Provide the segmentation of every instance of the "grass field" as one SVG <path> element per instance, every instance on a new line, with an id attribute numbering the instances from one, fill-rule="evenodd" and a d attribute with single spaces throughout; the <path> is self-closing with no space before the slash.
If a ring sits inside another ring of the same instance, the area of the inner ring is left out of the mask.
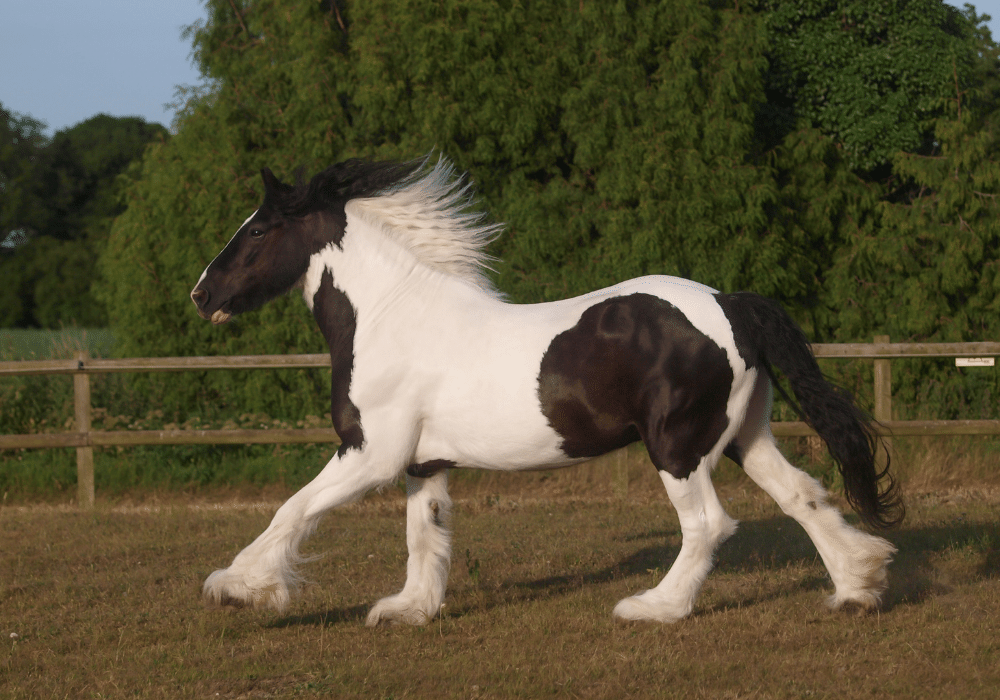
<path id="1" fill-rule="evenodd" d="M 113 344 L 113 335 L 108 329 L 81 329 L 69 328 L 61 330 L 19 329 L 0 329 L 0 360 L 23 360 L 65 358 L 71 357 L 79 350 L 86 349 L 91 357 L 105 357 L 110 354 Z"/>
<path id="2" fill-rule="evenodd" d="M 888 537 L 899 547 L 883 612 L 863 617 L 828 613 L 822 605 L 830 584 L 809 539 L 727 461 L 716 475 L 723 501 L 743 526 L 723 548 L 692 618 L 672 626 L 618 624 L 609 615 L 616 600 L 656 584 L 681 545 L 676 517 L 641 446 L 630 450 L 626 501 L 607 465 L 592 463 L 569 470 L 523 474 L 457 473 L 452 483 L 456 500 L 454 556 L 444 615 L 426 627 L 369 630 L 362 625 L 369 605 L 402 586 L 406 560 L 402 493 L 397 487 L 329 515 L 306 550 L 321 556 L 303 571 L 313 582 L 287 614 L 207 609 L 198 598 L 204 576 L 227 563 L 266 526 L 280 502 L 317 472 L 333 447 L 183 447 L 96 451 L 98 508 L 91 514 L 74 509 L 75 471 L 72 450 L 7 451 L 0 466 L 0 698 L 281 698 L 285 697 L 392 698 L 743 698 L 996 697 L 1000 686 L 1000 442 L 986 437 L 896 439 L 896 472 L 908 491 L 909 518 Z M 0 418 L 19 430 L 39 414 L 31 430 L 62 429 L 72 409 L 66 378 L 35 379 L 0 395 Z M 70 334 L 55 344 L 49 333 L 0 336 L 0 359 L 70 355 L 85 344 L 95 357 L 104 353 L 97 337 Z M 95 427 L 162 427 L 163 415 L 139 412 L 124 383 L 105 391 L 95 383 L 95 405 L 123 407 L 95 412 Z M 839 491 L 834 470 L 822 450 L 803 439 L 783 441 L 786 453 Z M 230 419 L 251 428 L 270 417 L 243 415 Z"/>
<path id="3" fill-rule="evenodd" d="M 321 556 L 303 571 L 312 583 L 286 614 L 205 608 L 198 597 L 201 583 L 210 570 L 223 566 L 266 525 L 285 492 L 272 492 L 258 505 L 163 494 L 140 502 L 101 503 L 95 513 L 81 513 L 67 506 L 37 505 L 0 507 L 0 667 L 0 698 L 271 698 L 298 697 L 378 698 L 941 698 L 995 698 L 1000 684 L 1000 489 L 910 493 L 907 523 L 888 536 L 899 548 L 885 607 L 879 615 L 830 614 L 822 604 L 830 583 L 805 533 L 746 481 L 736 476 L 719 491 L 730 513 L 743 524 L 721 551 L 692 618 L 671 626 L 614 623 L 609 612 L 618 599 L 655 584 L 679 549 L 678 523 L 661 490 L 630 491 L 629 502 L 561 495 L 528 478 L 483 480 L 456 485 L 454 556 L 444 615 L 425 627 L 364 628 L 368 605 L 401 587 L 405 570 L 404 497 L 393 490 L 328 515 L 305 551 Z"/>

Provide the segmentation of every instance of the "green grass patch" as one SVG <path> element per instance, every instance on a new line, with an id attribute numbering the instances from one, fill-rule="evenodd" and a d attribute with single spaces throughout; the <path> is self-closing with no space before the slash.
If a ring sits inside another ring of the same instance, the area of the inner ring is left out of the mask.
<path id="1" fill-rule="evenodd" d="M 332 457 L 337 447 L 324 444 L 285 446 L 255 445 L 246 446 L 204 445 L 158 447 L 94 448 L 95 490 L 101 497 L 112 499 L 139 492 L 162 491 L 189 492 L 203 488 L 251 490 L 277 486 L 298 489 L 312 479 Z M 0 494 L 6 494 L 9 502 L 64 502 L 76 500 L 76 454 L 74 449 L 12 451 L 0 464 Z"/>
<path id="2" fill-rule="evenodd" d="M 25 329 L 0 329 L 0 360 L 8 361 L 65 358 L 73 357 L 79 350 L 86 350 L 91 357 L 108 357 L 113 349 L 114 339 L 112 332 L 107 329 L 85 329 L 67 328 L 60 330 Z"/>
<path id="3" fill-rule="evenodd" d="M 195 492 L 199 490 L 239 491 L 250 496 L 260 490 L 281 487 L 296 490 L 313 478 L 335 454 L 336 445 L 217 445 L 95 448 L 95 487 L 98 497 L 115 499 L 127 496 L 140 497 L 143 491 Z M 989 436 L 899 438 L 894 441 L 894 474 L 902 481 L 905 492 L 920 493 L 939 489 L 1000 485 L 1000 442 Z M 451 483 L 482 496 L 514 490 L 525 497 L 617 498 L 622 492 L 614 460 L 601 458 L 577 466 L 559 470 L 510 474 L 480 470 L 452 470 Z M 9 503 L 72 502 L 76 499 L 76 458 L 74 449 L 0 451 L 0 494 L 6 494 Z M 315 417 L 294 424 L 258 415 L 245 414 L 226 422 L 206 422 L 196 418 L 183 425 L 166 423 L 162 416 L 153 415 L 137 422 L 105 414 L 94 426 L 99 429 L 155 428 L 284 427 L 326 424 L 327 418 Z M 842 482 L 824 447 L 803 438 L 782 439 L 782 450 L 791 461 L 822 481 L 835 494 L 842 492 Z M 626 449 L 627 495 L 634 500 L 660 496 L 665 489 L 642 444 L 635 444 Z M 713 482 L 722 487 L 746 481 L 741 469 L 725 458 L 713 474 Z"/>

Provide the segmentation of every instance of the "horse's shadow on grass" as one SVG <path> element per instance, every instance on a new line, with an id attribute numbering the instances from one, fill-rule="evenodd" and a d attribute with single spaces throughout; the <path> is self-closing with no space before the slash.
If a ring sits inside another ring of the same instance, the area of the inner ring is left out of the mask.
<path id="1" fill-rule="evenodd" d="M 951 523 L 930 525 L 913 528 L 902 527 L 888 536 L 898 550 L 890 569 L 890 585 L 884 597 L 884 610 L 899 605 L 919 604 L 930 598 L 950 592 L 955 586 L 976 580 L 1000 578 L 1000 522 L 969 522 L 959 518 Z M 946 558 L 950 563 L 941 563 Z"/>
<path id="2" fill-rule="evenodd" d="M 268 628 L 283 628 L 299 626 L 310 626 L 323 627 L 337 625 L 342 623 L 363 624 L 368 612 L 368 605 L 357 605 L 308 614 L 284 616 L 267 625 Z"/>
<path id="3" fill-rule="evenodd" d="M 627 595 L 633 595 L 659 582 L 678 554 L 679 547 L 668 542 L 677 540 L 677 530 L 657 530 L 621 537 L 622 541 L 630 542 L 653 541 L 610 566 L 595 571 L 552 576 L 529 581 L 507 581 L 488 600 L 452 610 L 450 614 L 456 615 L 518 602 L 525 602 L 566 595 L 590 586 L 637 578 L 643 579 L 642 583 L 630 585 Z M 808 563 L 818 559 L 818 555 L 804 531 L 787 518 L 774 518 L 742 522 L 736 533 L 718 549 L 714 572 L 755 572 L 780 570 L 792 564 Z M 732 605 L 750 605 L 786 595 L 790 588 L 775 586 L 766 592 L 732 601 Z M 829 583 L 823 574 L 795 582 L 795 588 L 821 589 Z M 724 608 L 731 605 L 725 604 L 717 607 Z"/>
<path id="4" fill-rule="evenodd" d="M 1000 578 L 1000 523 L 960 522 L 909 528 L 905 525 L 884 535 L 899 549 L 890 567 L 889 587 L 883 597 L 883 613 L 899 605 L 914 605 L 951 590 L 951 584 L 939 573 L 936 560 L 949 553 L 975 557 L 975 563 L 965 573 L 973 579 Z M 796 523 L 782 516 L 742 522 L 736 534 L 721 546 L 717 553 L 714 572 L 718 574 L 768 574 L 793 566 L 812 565 L 820 570 L 815 574 L 761 588 L 758 592 L 696 609 L 695 614 L 704 614 L 738 606 L 746 607 L 783 597 L 800 590 L 833 591 L 832 584 L 810 539 Z M 623 541 L 652 541 L 661 543 L 644 546 L 609 566 L 594 570 L 548 576 L 531 580 L 503 579 L 490 586 L 468 584 L 459 596 L 449 595 L 448 616 L 455 618 L 516 604 L 565 596 L 587 587 L 641 577 L 646 585 L 653 585 L 666 571 L 677 555 L 678 547 L 667 543 L 676 537 L 677 532 L 657 529 L 624 537 Z M 287 616 L 275 621 L 271 627 L 302 625 L 324 626 L 345 623 L 363 623 L 369 605 L 357 605 L 304 615 Z M 643 585 L 632 586 L 631 594 L 638 593 Z"/>

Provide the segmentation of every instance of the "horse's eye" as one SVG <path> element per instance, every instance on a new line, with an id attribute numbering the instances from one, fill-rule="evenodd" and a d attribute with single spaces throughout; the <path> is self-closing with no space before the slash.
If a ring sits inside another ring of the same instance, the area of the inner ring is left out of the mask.
<path id="1" fill-rule="evenodd" d="M 257 228 L 252 228 L 249 232 L 250 237 L 256 239 L 260 239 L 265 235 L 265 231 L 261 229 Z"/>

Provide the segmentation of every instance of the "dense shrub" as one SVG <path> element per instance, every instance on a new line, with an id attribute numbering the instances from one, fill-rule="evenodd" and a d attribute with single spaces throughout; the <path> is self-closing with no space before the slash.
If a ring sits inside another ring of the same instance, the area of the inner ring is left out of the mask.
<path id="1" fill-rule="evenodd" d="M 208 88 L 192 95 L 169 140 L 148 149 L 102 259 L 99 296 L 108 309 L 123 356 L 321 351 L 324 346 L 302 302 L 282 299 L 223 328 L 198 319 L 187 295 L 201 271 L 258 203 L 263 192 L 256 172 L 265 164 L 289 179 L 300 165 L 308 173 L 347 157 L 408 158 L 439 151 L 472 174 L 491 214 L 509 225 L 496 247 L 499 285 L 515 302 L 557 299 L 640 274 L 665 273 L 690 277 L 724 290 L 751 289 L 784 301 L 817 342 L 865 340 L 885 331 L 895 340 L 982 340 L 1000 333 L 1000 243 L 994 108 L 997 85 L 996 47 L 976 16 L 931 0 L 896 3 L 805 0 L 732 4 L 694 0 L 622 2 L 415 2 L 411 0 L 299 3 L 288 0 L 208 0 L 208 19 L 189 30 Z M 208 406 L 281 415 L 324 411 L 326 380 L 318 373 L 280 372 L 141 379 L 141 386 L 169 414 Z M 952 369 L 920 369 L 895 384 L 908 403 L 940 399 L 945 413 L 980 403 L 966 389 L 996 391 L 997 374 L 969 383 Z"/>

